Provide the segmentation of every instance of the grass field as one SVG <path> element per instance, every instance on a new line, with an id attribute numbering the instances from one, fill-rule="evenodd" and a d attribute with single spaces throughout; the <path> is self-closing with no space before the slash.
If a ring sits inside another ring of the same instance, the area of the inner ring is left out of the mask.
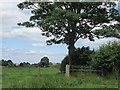
<path id="1" fill-rule="evenodd" d="M 82 73 L 72 74 L 72 76 L 68 77 L 60 73 L 58 68 L 54 67 L 41 68 L 33 67 L 12 67 L 14 68 L 7 67 L 3 67 L 2 70 L 2 88 L 118 88 L 118 82 L 114 77 L 102 77 L 98 76 L 95 74 L 88 74 Z"/>

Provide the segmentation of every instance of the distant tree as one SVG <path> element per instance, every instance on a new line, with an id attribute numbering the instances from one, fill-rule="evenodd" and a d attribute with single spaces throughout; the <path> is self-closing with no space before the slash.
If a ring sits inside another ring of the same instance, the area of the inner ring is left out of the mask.
<path id="1" fill-rule="evenodd" d="M 8 62 L 6 60 L 2 59 L 1 62 L 2 62 L 2 66 L 8 66 Z"/>
<path id="2" fill-rule="evenodd" d="M 14 65 L 14 63 L 10 60 L 7 61 L 9 67 L 15 66 Z"/>
<path id="3" fill-rule="evenodd" d="M 28 62 L 27 61 L 26 66 L 30 66 L 30 63 Z"/>
<path id="4" fill-rule="evenodd" d="M 110 23 L 110 21 L 116 21 L 120 22 L 120 15 L 118 11 L 115 7 L 116 7 L 116 4 L 113 2 L 53 2 L 55 1 L 51 2 L 35 2 L 32 0 L 28 1 L 25 1 L 16 5 L 21 9 L 27 9 L 31 10 L 31 15 L 29 21 L 21 23 L 18 23 L 18 25 L 28 27 L 37 27 L 41 29 L 43 33 L 41 34 L 47 37 L 52 37 L 51 39 L 47 41 L 47 43 L 48 45 L 64 43 L 65 44 L 68 46 L 68 52 L 69 64 L 71 64 L 72 59 L 72 55 L 75 50 L 76 49 L 74 45 L 80 38 L 84 39 L 87 38 L 91 41 L 94 41 L 94 37 L 100 38 L 101 36 L 106 37 L 112 36 L 115 37 L 119 37 L 118 33 L 117 35 L 115 29 L 111 30 L 106 29 L 107 26 L 104 25 L 104 23 Z M 94 27 L 103 27 L 102 31 L 100 30 L 93 30 Z M 106 32 L 107 30 L 107 34 Z"/>
<path id="5" fill-rule="evenodd" d="M 14 64 L 11 60 L 5 61 L 7 60 L 2 59 L 0 62 L 2 66 L 7 66 L 11 67 L 15 65 Z"/>
<path id="6" fill-rule="evenodd" d="M 47 57 L 43 57 L 40 62 L 41 66 L 43 66 L 44 67 L 49 65 L 49 58 Z"/>
<path id="7" fill-rule="evenodd" d="M 19 66 L 30 66 L 30 63 L 28 62 L 24 62 L 19 64 L 21 65 Z"/>
<path id="8" fill-rule="evenodd" d="M 20 66 L 23 66 L 23 63 L 20 63 Z"/>
<path id="9" fill-rule="evenodd" d="M 55 64 L 61 64 L 59 62 Z"/>
<path id="10" fill-rule="evenodd" d="M 119 69 L 120 67 L 120 42 L 116 42 L 114 41 L 115 42 L 110 42 L 101 46 L 100 47 L 96 52 L 95 50 L 95 53 L 91 55 L 91 60 L 92 58 L 91 65 L 97 69 L 99 69 L 103 70 L 104 74 L 106 74 L 108 72 L 116 71 L 120 71 Z"/>

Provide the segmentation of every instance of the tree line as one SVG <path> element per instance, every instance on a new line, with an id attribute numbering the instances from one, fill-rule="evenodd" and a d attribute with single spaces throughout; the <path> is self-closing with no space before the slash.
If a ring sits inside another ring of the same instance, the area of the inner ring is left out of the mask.
<path id="1" fill-rule="evenodd" d="M 11 61 L 13 60 L 3 60 L 5 59 L 0 60 L 0 65 L 2 66 L 6 66 L 10 67 L 19 66 L 24 67 L 25 66 L 29 66 L 42 67 L 49 67 L 47 66 L 52 65 L 52 62 L 49 62 L 49 58 L 48 57 L 45 57 L 41 58 L 40 62 L 32 64 L 31 64 L 28 62 L 21 62 L 20 64 L 16 64 Z"/>

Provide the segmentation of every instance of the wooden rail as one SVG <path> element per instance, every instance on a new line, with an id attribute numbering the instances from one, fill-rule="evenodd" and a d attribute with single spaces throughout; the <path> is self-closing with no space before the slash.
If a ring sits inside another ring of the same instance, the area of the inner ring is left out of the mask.
<path id="1" fill-rule="evenodd" d="M 78 65 L 71 65 L 69 70 L 71 71 L 69 72 L 102 72 L 102 70 L 98 70 L 93 68 L 92 66 L 88 66 Z M 66 66 L 65 69 L 66 70 Z M 65 72 L 66 72 L 67 71 L 65 71 Z"/>

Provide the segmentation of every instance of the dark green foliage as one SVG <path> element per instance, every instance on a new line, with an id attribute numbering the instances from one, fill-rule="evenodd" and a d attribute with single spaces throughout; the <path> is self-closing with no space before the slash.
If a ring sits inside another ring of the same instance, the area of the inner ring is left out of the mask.
<path id="1" fill-rule="evenodd" d="M 2 66 L 7 66 L 8 65 L 7 61 L 6 61 L 2 59 L 1 61 L 0 59 L 1 65 Z"/>
<path id="2" fill-rule="evenodd" d="M 96 35 L 104 37 L 115 37 L 120 38 L 119 32 L 120 30 L 120 25 L 119 24 L 115 24 L 117 25 L 111 26 L 111 25 L 107 27 L 106 24 L 101 31 L 100 29 L 99 31 L 99 29 L 94 32 Z"/>
<path id="3" fill-rule="evenodd" d="M 95 51 L 90 50 L 89 47 L 84 47 L 76 49 L 74 53 L 72 55 L 72 59 L 71 63 L 74 65 L 85 65 L 90 64 L 88 63 L 92 60 L 89 58 L 89 55 L 93 53 Z"/>
<path id="4" fill-rule="evenodd" d="M 43 57 L 38 65 L 42 67 L 47 67 L 49 64 L 49 58 L 47 57 Z"/>
<path id="5" fill-rule="evenodd" d="M 10 60 L 6 61 L 8 62 L 8 65 L 9 67 L 14 66 L 13 62 Z"/>
<path id="6" fill-rule="evenodd" d="M 67 56 L 62 60 L 61 64 L 60 69 L 61 72 L 65 73 L 64 70 L 65 72 L 65 68 L 67 64 L 69 64 L 68 56 Z"/>
<path id="7" fill-rule="evenodd" d="M 95 68 L 102 69 L 104 73 L 104 74 L 108 72 L 117 71 L 119 70 L 120 64 L 120 43 L 118 42 L 112 42 L 110 43 L 111 42 L 107 43 L 109 44 L 103 45 L 98 49 L 100 50 L 95 51 L 95 53 L 91 55 L 91 60 L 92 58 L 91 66 L 92 64 Z"/>
<path id="8" fill-rule="evenodd" d="M 91 60 L 89 57 L 94 51 L 89 49 L 89 47 L 84 47 L 76 49 L 72 55 L 72 62 L 71 60 L 72 65 L 89 65 L 89 64 Z M 68 56 L 66 56 L 63 60 L 61 64 L 61 66 L 60 70 L 63 71 L 67 63 L 68 65 L 69 63 Z"/>
<path id="9" fill-rule="evenodd" d="M 20 63 L 20 66 L 23 66 L 23 63 Z"/>
<path id="10" fill-rule="evenodd" d="M 7 61 L 3 59 L 1 61 L 0 59 L 0 64 L 3 66 L 7 66 L 11 67 L 14 66 L 13 62 L 10 60 Z"/>
<path id="11" fill-rule="evenodd" d="M 26 62 L 22 62 L 24 63 L 20 63 L 21 68 L 23 66 L 30 66 L 30 63 Z"/>
<path id="12" fill-rule="evenodd" d="M 35 25 L 29 22 L 23 22 L 25 23 L 20 24 L 22 23 L 18 23 L 18 25 L 23 25 L 24 26 L 25 25 L 27 27 L 33 27 Z"/>

